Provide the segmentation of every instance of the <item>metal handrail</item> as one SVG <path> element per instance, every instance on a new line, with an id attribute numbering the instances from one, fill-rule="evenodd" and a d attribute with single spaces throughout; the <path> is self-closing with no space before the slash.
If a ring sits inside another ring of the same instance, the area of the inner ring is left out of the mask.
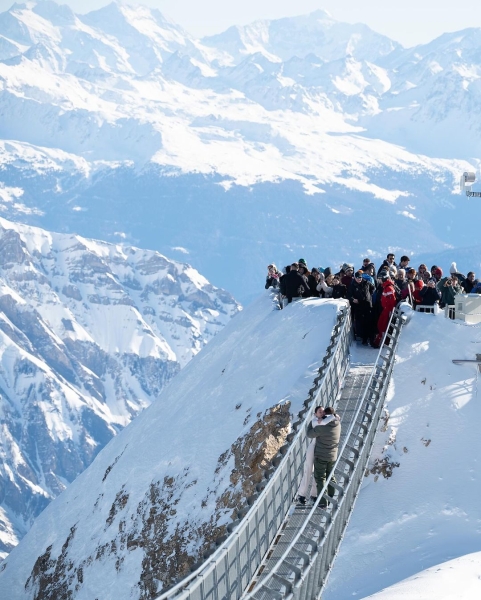
<path id="1" fill-rule="evenodd" d="M 434 314 L 434 306 L 436 305 L 425 305 L 419 304 L 421 305 L 416 305 L 415 310 L 417 312 L 424 312 L 427 314 Z M 443 310 L 439 308 L 439 311 Z"/>
<path id="2" fill-rule="evenodd" d="M 396 347 L 403 323 L 402 309 L 398 308 L 393 312 L 370 378 L 334 468 L 307 517 L 284 553 L 266 577 L 249 593 L 242 599 L 261 600 L 289 598 L 314 598 L 319 596 L 326 583 L 336 556 L 360 489 L 378 425 L 394 361 Z M 345 484 L 334 484 L 337 490 L 334 499 L 328 496 L 327 492 L 335 474 Z M 321 509 L 319 504 L 324 501 L 331 502 L 331 508 L 327 510 Z M 383 345 L 389 340 L 388 348 Z M 391 329 L 395 335 L 388 333 Z"/>
<path id="3" fill-rule="evenodd" d="M 304 403 L 306 408 L 304 421 L 295 436 L 268 483 L 245 516 L 224 543 L 194 572 L 159 596 L 156 600 L 219 600 L 226 597 L 232 600 L 240 598 L 277 534 L 279 528 L 292 504 L 292 500 L 302 475 L 305 453 L 310 442 L 306 435 L 307 425 L 311 418 L 309 408 L 320 399 L 326 405 L 336 398 L 349 364 L 349 353 L 351 337 L 351 315 L 348 305 L 340 311 L 323 364 L 319 370 L 316 389 Z"/>

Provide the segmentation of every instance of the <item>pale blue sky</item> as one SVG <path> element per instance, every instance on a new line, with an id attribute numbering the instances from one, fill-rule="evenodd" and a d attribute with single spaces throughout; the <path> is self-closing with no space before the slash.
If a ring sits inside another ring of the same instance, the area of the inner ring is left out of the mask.
<path id="1" fill-rule="evenodd" d="M 327 9 L 337 20 L 349 22 L 363 22 L 378 32 L 383 33 L 407 46 L 427 42 L 447 31 L 454 31 L 472 26 L 481 27 L 481 0 L 266 0 L 144 0 L 140 2 L 129 0 L 130 4 L 140 3 L 158 8 L 194 35 L 201 36 L 219 32 L 234 24 L 245 24 L 258 19 L 269 19 L 308 13 L 319 8 Z M 76 12 L 85 12 L 108 4 L 111 0 L 57 0 L 70 5 Z M 6 10 L 13 4 L 13 0 L 0 0 L 0 10 Z"/>

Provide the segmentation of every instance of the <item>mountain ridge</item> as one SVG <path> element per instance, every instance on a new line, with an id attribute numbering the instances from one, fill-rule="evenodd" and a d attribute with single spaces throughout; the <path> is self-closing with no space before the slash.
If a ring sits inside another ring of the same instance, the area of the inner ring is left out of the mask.
<path id="1" fill-rule="evenodd" d="M 0 219 L 0 407 L 3 438 L 0 444 L 0 553 L 4 556 L 25 533 L 41 510 L 88 466 L 101 448 L 137 415 L 157 398 L 163 388 L 241 308 L 229 294 L 212 286 L 196 271 L 188 265 L 168 260 L 160 254 L 117 244 L 116 246 L 74 235 L 57 234 Z"/>
<path id="2" fill-rule="evenodd" d="M 18 5 L 0 16 L 0 31 L 6 56 L 0 65 L 0 135 L 4 140 L 0 173 L 4 186 L 23 190 L 21 203 L 4 202 L 1 207 L 6 218 L 19 218 L 15 206 L 24 205 L 21 218 L 31 224 L 116 242 L 116 231 L 132 243 L 168 254 L 179 245 L 190 252 L 189 260 L 213 281 L 247 302 L 263 282 L 247 276 L 243 260 L 251 260 L 255 270 L 264 271 L 265 260 L 284 263 L 321 246 L 326 250 L 315 261 L 333 264 L 358 260 L 371 250 L 379 260 L 387 250 L 385 240 L 373 245 L 366 208 L 393 226 L 389 245 L 409 254 L 439 252 L 476 235 L 473 218 L 455 188 L 460 172 L 478 170 L 480 147 L 478 108 L 481 101 L 479 46 L 476 28 L 446 36 L 409 50 L 362 26 L 343 24 L 323 15 L 271 21 L 235 30 L 249 36 L 248 47 L 236 33 L 230 48 L 199 40 L 148 8 L 115 4 L 94 13 L 60 19 L 55 2 L 42 5 Z M 339 251 L 338 234 L 349 230 L 353 243 Z M 451 224 L 455 219 L 465 220 L 467 231 L 461 237 Z M 113 193 L 119 206 L 113 224 L 106 208 L 113 206 Z M 198 212 L 205 215 L 205 235 L 198 234 Z M 304 218 L 324 224 L 321 244 L 314 226 Z M 159 236 L 138 220 L 159 222 Z M 163 217 L 176 205 L 183 217 Z M 252 240 L 252 220 L 262 225 Z M 282 225 L 294 222 L 287 240 Z M 421 236 L 409 234 L 415 219 Z M 387 212 L 378 203 L 380 199 L 392 205 Z M 45 177 L 45 162 L 53 166 Z M 281 198 L 272 207 L 270 197 Z M 139 208 L 132 216 L 129 204 Z"/>

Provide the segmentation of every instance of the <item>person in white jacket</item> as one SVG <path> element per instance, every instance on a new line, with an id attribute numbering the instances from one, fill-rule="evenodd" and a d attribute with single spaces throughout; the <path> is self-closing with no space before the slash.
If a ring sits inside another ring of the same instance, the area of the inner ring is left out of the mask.
<path id="1" fill-rule="evenodd" d="M 331 298 L 332 296 L 333 288 L 327 285 L 326 281 L 325 280 L 324 274 L 320 273 L 320 280 L 316 288 L 318 292 L 324 292 L 324 298 Z"/>
<path id="2" fill-rule="evenodd" d="M 306 454 L 304 474 L 297 492 L 298 502 L 302 505 L 306 505 L 306 498 L 310 489 L 310 497 L 311 501 L 316 502 L 318 493 L 316 483 L 313 477 L 314 455 L 314 450 L 317 439 L 313 439 L 309 446 Z M 317 406 L 314 411 L 314 415 L 312 419 L 312 426 L 315 427 L 319 425 L 323 426 L 326 425 L 335 419 L 340 419 L 339 415 L 330 415 L 324 419 L 324 407 L 320 406 Z"/>

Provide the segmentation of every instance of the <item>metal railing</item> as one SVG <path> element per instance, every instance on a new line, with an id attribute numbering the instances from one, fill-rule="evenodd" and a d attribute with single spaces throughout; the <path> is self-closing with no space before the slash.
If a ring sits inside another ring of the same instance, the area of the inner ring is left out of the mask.
<path id="1" fill-rule="evenodd" d="M 416 305 L 415 310 L 417 312 L 428 313 L 433 314 L 435 313 L 435 309 L 434 305 Z M 437 306 L 439 311 L 443 310 L 439 308 L 439 305 L 435 305 Z"/>
<path id="2" fill-rule="evenodd" d="M 310 440 L 306 434 L 308 423 L 311 419 L 311 408 L 314 403 L 329 405 L 337 396 L 349 364 L 349 356 L 352 333 L 350 309 L 346 301 L 338 316 L 328 348 L 317 376 L 296 422 L 292 427 L 293 431 L 288 436 L 286 444 L 272 462 L 272 469 L 266 472 L 266 480 L 258 486 L 259 497 L 248 499 L 254 504 L 238 516 L 244 518 L 230 526 L 232 533 L 212 555 L 193 573 L 159 596 L 157 600 L 235 600 L 240 598 L 251 580 L 272 543 L 290 507 L 303 473 L 305 456 Z"/>
<path id="3" fill-rule="evenodd" d="M 302 600 L 318 598 L 325 586 L 359 493 L 380 419 L 389 382 L 394 363 L 395 351 L 404 321 L 401 308 L 397 308 L 393 313 L 372 373 L 353 422 L 347 435 L 334 468 L 309 515 L 277 563 L 252 591 L 245 594 L 243 600 L 264 600 L 289 598 Z M 328 486 L 333 486 L 335 492 L 333 497 L 328 496 Z M 327 509 L 320 508 L 327 501 Z"/>

